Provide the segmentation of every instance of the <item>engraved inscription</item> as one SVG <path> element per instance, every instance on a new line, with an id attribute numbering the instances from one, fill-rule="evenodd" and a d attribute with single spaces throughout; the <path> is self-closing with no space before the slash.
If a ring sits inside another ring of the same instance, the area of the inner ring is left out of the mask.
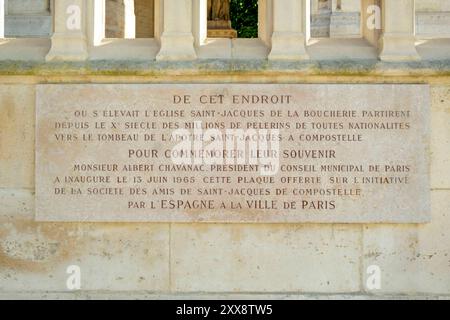
<path id="1" fill-rule="evenodd" d="M 162 84 L 152 85 L 85 84 L 81 85 L 39 85 L 37 91 L 36 170 L 36 216 L 38 220 L 71 221 L 254 222 L 307 222 L 342 223 L 395 222 L 403 223 L 425 222 L 429 220 L 428 151 L 429 88 L 425 85 L 308 85 L 204 84 L 200 85 Z"/>

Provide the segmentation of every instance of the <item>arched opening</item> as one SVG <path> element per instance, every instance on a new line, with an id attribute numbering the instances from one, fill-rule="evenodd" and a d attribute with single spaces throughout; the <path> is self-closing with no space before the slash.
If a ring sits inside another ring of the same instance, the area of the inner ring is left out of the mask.
<path id="1" fill-rule="evenodd" d="M 267 58 L 270 46 L 272 31 L 272 0 L 194 0 L 193 28 L 194 32 L 195 43 L 198 48 L 197 53 L 199 58 L 226 58 L 237 57 L 245 59 L 248 58 Z"/>
<path id="2" fill-rule="evenodd" d="M 88 13 L 88 21 L 87 25 L 91 60 L 102 60 L 106 59 L 117 60 L 129 59 L 130 60 L 145 60 L 154 59 L 159 50 L 159 44 L 157 40 L 161 34 L 162 12 L 162 0 L 91 0 L 87 3 Z"/>
<path id="3" fill-rule="evenodd" d="M 124 38 L 128 39 L 143 38 L 154 38 L 154 0 L 105 0 L 105 38 Z"/>
<path id="4" fill-rule="evenodd" d="M 378 41 L 381 33 L 381 0 L 308 0 L 310 5 L 310 30 L 307 36 L 308 40 L 308 51 L 312 59 L 376 59 L 378 55 L 377 49 L 378 45 Z"/>
<path id="5" fill-rule="evenodd" d="M 258 38 L 258 0 L 207 0 L 207 20 L 208 38 Z"/>

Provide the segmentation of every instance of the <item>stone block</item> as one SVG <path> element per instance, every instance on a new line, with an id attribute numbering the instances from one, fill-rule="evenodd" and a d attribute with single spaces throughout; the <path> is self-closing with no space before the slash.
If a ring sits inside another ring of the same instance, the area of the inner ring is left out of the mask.
<path id="1" fill-rule="evenodd" d="M 13 15 L 21 15 L 34 14 L 32 15 L 39 14 L 48 13 L 50 10 L 50 0 L 8 0 L 7 3 L 7 13 Z"/>
<path id="2" fill-rule="evenodd" d="M 9 15 L 5 17 L 5 37 L 50 37 L 52 33 L 52 17 L 49 15 L 17 16 L 13 16 Z"/>
<path id="3" fill-rule="evenodd" d="M 360 226 L 332 225 L 224 225 L 210 224 L 206 225 L 174 224 L 171 228 L 171 268 L 172 290 L 176 292 L 307 292 L 354 292 L 359 290 Z"/>
<path id="4" fill-rule="evenodd" d="M 166 292 L 169 287 L 169 240 L 168 226 L 164 224 L 90 224 L 86 223 L 74 224 L 41 224 L 25 219 L 2 219 L 0 225 L 0 292 L 16 292 L 49 291 L 67 293 L 73 292 L 66 285 L 69 275 L 66 268 L 76 265 L 80 268 L 81 291 L 101 290 L 122 291 L 153 291 Z"/>
<path id="5" fill-rule="evenodd" d="M 33 220 L 34 216 L 34 191 L 30 189 L 16 189 L 0 188 L 0 216 L 16 216 L 27 217 Z"/>

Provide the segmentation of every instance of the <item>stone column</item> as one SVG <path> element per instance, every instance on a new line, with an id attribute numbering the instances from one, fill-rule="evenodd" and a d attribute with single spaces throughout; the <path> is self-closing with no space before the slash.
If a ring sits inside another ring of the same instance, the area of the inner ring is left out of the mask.
<path id="1" fill-rule="evenodd" d="M 52 43 L 50 51 L 46 57 L 47 62 L 56 60 L 65 61 L 79 61 L 86 60 L 88 56 L 86 34 L 86 4 L 85 0 L 57 0 L 55 3 L 54 23 L 55 23 L 54 33 L 51 39 Z"/>
<path id="2" fill-rule="evenodd" d="M 269 60 L 303 60 L 309 58 L 305 48 L 306 44 L 306 37 L 307 25 L 309 25 L 309 16 L 310 0 L 285 0 L 281 1 L 273 1 L 273 24 L 272 47 L 271 51 L 269 55 Z"/>
<path id="3" fill-rule="evenodd" d="M 386 61 L 403 61 L 420 60 L 420 57 L 415 47 L 415 21 L 415 0 L 382 0 L 383 18 L 383 31 L 380 44 L 381 48 L 380 59 Z"/>
<path id="4" fill-rule="evenodd" d="M 158 60 L 192 60 L 196 59 L 196 53 L 194 47 L 194 39 L 192 31 L 192 0 L 163 0 L 164 21 L 163 32 L 161 38 L 161 48 L 156 58 Z"/>

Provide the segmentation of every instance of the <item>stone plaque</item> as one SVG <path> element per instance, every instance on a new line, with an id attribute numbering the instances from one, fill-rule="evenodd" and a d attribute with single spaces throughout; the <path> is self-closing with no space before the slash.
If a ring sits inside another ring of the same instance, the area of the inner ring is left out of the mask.
<path id="1" fill-rule="evenodd" d="M 37 92 L 36 172 L 36 218 L 45 221 L 145 221 L 168 222 L 243 222 L 404 223 L 429 222 L 429 87 L 425 85 L 391 85 L 201 84 L 103 84 L 57 85 L 38 85 Z"/>

